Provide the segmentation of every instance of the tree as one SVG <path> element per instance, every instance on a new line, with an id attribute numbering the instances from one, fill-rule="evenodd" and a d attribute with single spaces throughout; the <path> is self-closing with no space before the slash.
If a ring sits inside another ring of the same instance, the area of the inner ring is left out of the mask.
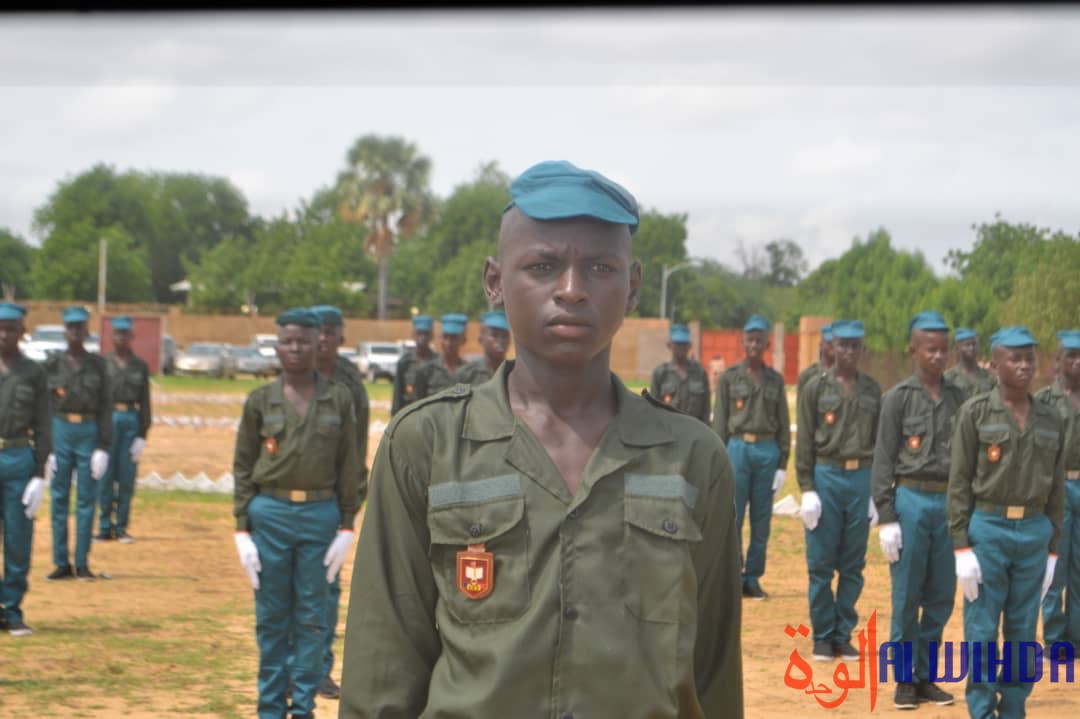
<path id="1" fill-rule="evenodd" d="M 347 168 L 339 174 L 336 187 L 338 195 L 338 216 L 345 221 L 367 227 L 366 248 L 378 261 L 378 317 L 385 320 L 390 258 L 398 242 L 410 237 L 425 225 L 434 215 L 434 200 L 429 190 L 430 158 L 418 154 L 416 146 L 401 138 L 367 135 L 358 139 L 347 153 Z"/>
<path id="2" fill-rule="evenodd" d="M 1030 273 L 1016 275 L 1012 295 L 1001 305 L 1002 324 L 1027 326 L 1046 349 L 1056 347 L 1056 334 L 1058 330 L 1080 327 L 1080 241 L 1072 240 L 1068 242 L 1056 242 L 1046 250 L 1043 258 Z"/>
<path id="3" fill-rule="evenodd" d="M 476 317 L 489 308 L 483 289 L 482 277 L 486 257 L 496 254 L 496 243 L 489 240 L 479 240 L 461 249 L 435 276 L 434 285 L 427 305 L 442 312 L 461 312 L 471 317 Z"/>
<path id="4" fill-rule="evenodd" d="M 639 214 L 639 227 L 632 240 L 633 257 L 642 264 L 642 277 L 639 301 L 634 315 L 641 317 L 659 317 L 659 310 L 663 267 L 675 265 L 687 261 L 688 257 L 685 245 L 688 235 L 686 224 L 689 217 L 685 214 L 663 214 L 653 208 Z M 673 299 L 692 270 L 687 269 L 670 276 L 668 283 L 668 299 Z"/>
<path id="5" fill-rule="evenodd" d="M 767 284 L 777 287 L 794 287 L 807 270 L 808 265 L 800 246 L 792 240 L 784 239 L 771 241 L 765 247 L 769 269 L 766 278 Z"/>
<path id="6" fill-rule="evenodd" d="M 17 295 L 28 297 L 32 296 L 32 292 L 30 278 L 33 259 L 38 250 L 25 242 L 22 238 L 5 229 L 0 229 L 0 255 L 3 259 L 0 263 L 0 296 L 9 301 L 14 301 Z"/>
<path id="7" fill-rule="evenodd" d="M 31 276 L 37 295 L 51 299 L 93 301 L 98 295 L 99 238 L 107 240 L 107 300 L 117 302 L 143 302 L 150 294 L 150 272 L 148 266 L 148 253 L 145 247 L 139 247 L 125 229 L 117 225 L 101 228 L 96 226 L 88 219 L 52 232 L 48 241 L 34 257 Z"/>
<path id="8" fill-rule="evenodd" d="M 673 300 L 676 321 L 685 322 L 698 318 L 704 327 L 715 328 L 742 327 L 753 313 L 771 314 L 765 296 L 766 287 L 760 280 L 747 278 L 712 259 L 700 261 L 693 271 L 683 272 L 683 282 Z"/>

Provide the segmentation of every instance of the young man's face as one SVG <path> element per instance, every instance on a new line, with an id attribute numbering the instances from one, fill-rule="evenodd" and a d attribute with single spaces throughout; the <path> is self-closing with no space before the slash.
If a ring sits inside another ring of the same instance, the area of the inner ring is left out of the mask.
<path id="1" fill-rule="evenodd" d="M 1061 349 L 1058 355 L 1058 362 L 1060 375 L 1071 383 L 1075 383 L 1080 382 L 1080 350 L 1074 349 Z"/>
<path id="2" fill-rule="evenodd" d="M 978 338 L 971 338 L 956 343 L 956 347 L 958 355 L 962 360 L 968 363 L 975 362 L 978 352 Z"/>
<path id="3" fill-rule="evenodd" d="M 686 362 L 690 352 L 691 344 L 687 342 L 673 342 L 669 341 L 667 345 L 675 361 L 681 364 Z"/>
<path id="4" fill-rule="evenodd" d="M 821 344 L 821 353 L 822 361 L 827 365 L 832 365 L 835 361 L 835 348 L 832 341 L 825 341 L 823 340 Z"/>
<path id="5" fill-rule="evenodd" d="M 444 334 L 441 335 L 440 344 L 443 356 L 455 360 L 459 358 L 460 349 L 464 343 L 465 339 L 465 334 Z"/>
<path id="6" fill-rule="evenodd" d="M 626 313 L 636 306 L 640 281 L 640 265 L 631 259 L 631 241 L 628 227 L 583 217 L 549 221 L 535 221 L 513 207 L 504 215 L 500 235 L 498 262 L 489 258 L 485 267 L 484 284 L 491 304 L 505 308 L 518 348 L 556 365 L 573 366 L 587 363 L 608 348 Z"/>
<path id="7" fill-rule="evenodd" d="M 125 329 L 117 330 L 115 328 L 112 332 L 112 340 L 114 348 L 117 352 L 126 352 L 130 351 L 132 334 L 130 330 Z"/>
<path id="8" fill-rule="evenodd" d="M 84 322 L 73 322 L 65 324 L 65 338 L 69 348 L 81 348 L 88 334 L 87 329 L 87 324 Z"/>
<path id="9" fill-rule="evenodd" d="M 910 350 L 920 372 L 932 379 L 939 379 L 944 372 L 948 350 L 948 333 L 917 330 L 912 333 L 910 343 Z"/>
<path id="10" fill-rule="evenodd" d="M 1035 352 L 1034 347 L 1005 348 L 1000 346 L 993 349 L 993 354 L 998 381 L 1002 386 L 1021 391 L 1029 391 L 1033 380 L 1035 365 Z"/>
<path id="11" fill-rule="evenodd" d="M 509 347 L 510 333 L 506 330 L 484 326 L 481 330 L 479 341 L 484 351 L 486 358 L 494 364 L 497 365 L 504 361 Z"/>
<path id="12" fill-rule="evenodd" d="M 835 362 L 837 369 L 844 373 L 849 374 L 855 371 L 859 360 L 862 356 L 864 344 L 861 338 L 855 339 L 834 339 Z"/>
<path id="13" fill-rule="evenodd" d="M 336 357 L 338 348 L 341 346 L 344 340 L 343 331 L 343 326 L 332 324 L 322 324 L 319 330 L 317 358 L 321 360 L 332 359 Z"/>
<path id="14" fill-rule="evenodd" d="M 424 330 L 414 329 L 413 336 L 417 351 L 418 350 L 422 350 L 426 351 L 430 346 L 431 338 L 431 332 L 428 330 Z"/>
<path id="15" fill-rule="evenodd" d="M 765 332 L 760 330 L 751 330 L 743 333 L 743 345 L 746 358 L 752 360 L 761 360 L 765 352 L 769 346 L 769 339 Z"/>
<path id="16" fill-rule="evenodd" d="M 316 350 L 318 342 L 318 329 L 311 327 L 289 324 L 278 328 L 278 339 L 276 347 L 276 353 L 284 371 L 291 373 L 296 373 L 311 370 L 315 367 Z"/>
<path id="17" fill-rule="evenodd" d="M 15 319 L 0 320 L 0 354 L 8 355 L 12 355 L 18 350 L 18 343 L 23 333 L 24 329 L 23 321 Z"/>

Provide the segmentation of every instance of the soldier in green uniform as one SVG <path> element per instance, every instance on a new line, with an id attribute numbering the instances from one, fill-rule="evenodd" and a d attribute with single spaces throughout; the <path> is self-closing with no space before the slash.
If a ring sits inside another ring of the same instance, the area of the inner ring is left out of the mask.
<path id="1" fill-rule="evenodd" d="M 416 373 L 423 365 L 438 358 L 437 354 L 432 350 L 430 345 L 433 326 L 432 318 L 427 315 L 417 315 L 412 318 L 415 349 L 404 353 L 397 363 L 394 380 L 391 408 L 391 417 L 401 409 L 417 399 L 415 392 Z"/>
<path id="2" fill-rule="evenodd" d="M 708 425 L 710 417 L 710 397 L 708 376 L 704 368 L 690 356 L 691 338 L 688 326 L 684 324 L 672 324 L 667 345 L 673 359 L 658 366 L 653 371 L 650 386 L 650 393 L 683 412 L 699 419 Z"/>
<path id="3" fill-rule="evenodd" d="M 832 330 L 832 324 L 826 324 L 821 327 L 821 342 L 819 346 L 819 360 L 811 364 L 800 373 L 797 382 L 797 391 L 801 391 L 807 381 L 813 377 L 823 374 L 833 367 L 835 359 Z"/>
<path id="4" fill-rule="evenodd" d="M 392 420 L 376 455 L 368 510 L 358 546 L 346 632 L 340 718 L 359 717 L 673 717 L 743 717 L 739 575 L 732 469 L 721 441 L 709 428 L 654 398 L 633 395 L 610 370 L 611 342 L 625 314 L 636 305 L 642 272 L 631 255 L 631 236 L 638 222 L 636 201 L 608 178 L 563 162 L 543 162 L 514 180 L 500 231 L 498 259 L 487 259 L 483 283 L 490 305 L 505 307 L 518 353 L 489 382 L 473 387 L 462 384 L 410 407 Z"/>
<path id="5" fill-rule="evenodd" d="M 465 332 L 468 316 L 460 313 L 447 313 L 440 318 L 440 342 L 441 354 L 418 369 L 416 373 L 415 394 L 417 400 L 430 396 L 457 383 L 459 374 L 464 367 L 460 352 L 465 340 Z"/>
<path id="6" fill-rule="evenodd" d="M 1064 424 L 1059 411 L 1031 397 L 1030 390 L 1035 368 L 1035 340 L 1024 326 L 1000 329 L 990 340 L 999 387 L 968 399 L 960 409 L 953 440 L 947 499 L 947 516 L 954 549 L 956 575 L 965 597 L 963 615 L 964 641 L 968 642 L 969 674 L 965 693 L 970 717 L 1022 717 L 1033 683 L 1020 681 L 1020 660 L 1023 653 L 1028 677 L 1034 672 L 1034 652 L 1022 652 L 1021 642 L 1035 642 L 1040 604 L 1053 577 L 1065 507 L 1064 466 Z M 997 642 L 1001 626 L 1004 641 L 1011 643 L 1012 663 L 1009 681 L 995 671 L 997 682 L 988 680 L 988 646 Z M 973 656 L 974 642 L 983 650 Z M 972 681 L 976 671 L 984 681 Z"/>
<path id="7" fill-rule="evenodd" d="M 3 528 L 3 574 L 0 586 L 0 628 L 14 637 L 28 636 L 33 632 L 26 622 L 20 605 L 27 591 L 33 539 L 33 520 L 43 497 L 45 488 L 44 472 L 51 445 L 47 380 L 41 367 L 20 352 L 18 343 L 24 332 L 25 308 L 14 303 L 0 302 L 0 522 Z"/>
<path id="8" fill-rule="evenodd" d="M 725 443 L 735 472 L 736 486 L 736 512 L 740 541 L 747 502 L 750 507 L 750 539 L 743 568 L 742 595 L 757 600 L 764 600 L 769 595 L 760 587 L 760 577 L 764 574 L 774 495 L 783 485 L 790 448 L 790 420 L 783 375 L 764 364 L 764 353 L 769 348 L 768 321 L 760 315 L 754 315 L 745 324 L 743 330 L 744 360 L 726 370 L 718 381 L 712 427 Z"/>
<path id="9" fill-rule="evenodd" d="M 1051 585 L 1042 604 L 1044 645 L 1050 651 L 1056 642 L 1069 642 L 1075 647 L 1080 647 L 1080 329 L 1058 331 L 1058 374 L 1056 382 L 1035 393 L 1035 399 L 1055 409 L 1061 414 L 1066 430 L 1065 453 L 1065 488 L 1066 502 L 1061 537 L 1058 543 L 1059 557 Z M 1064 660 L 1065 646 L 1058 647 L 1059 657 Z"/>
<path id="10" fill-rule="evenodd" d="M 835 366 L 823 374 L 809 379 L 798 397 L 796 453 L 796 470 L 802 494 L 802 517 L 804 521 L 809 582 L 809 605 L 814 637 L 813 658 L 826 662 L 836 657 L 852 660 L 860 655 L 849 642 L 858 618 L 855 605 L 864 583 L 863 574 L 870 521 L 876 521 L 876 510 L 870 495 L 870 478 L 881 398 L 880 385 L 872 378 L 856 369 L 864 347 L 864 327 L 859 320 L 836 320 L 832 325 L 835 353 Z M 838 576 L 835 597 L 831 585 L 834 574 Z"/>
<path id="11" fill-rule="evenodd" d="M 105 358 L 109 379 L 113 430 L 108 469 L 101 481 L 99 499 L 100 511 L 98 540 L 118 540 L 121 544 L 135 541 L 127 531 L 139 460 L 145 447 L 147 434 L 152 422 L 150 399 L 149 366 L 131 350 L 132 320 L 128 315 L 112 318 L 111 322 L 114 351 Z"/>
<path id="12" fill-rule="evenodd" d="M 234 455 L 234 491 L 235 539 L 240 561 L 255 591 L 256 637 L 260 653 L 257 712 L 260 719 L 280 719 L 288 712 L 296 719 L 313 716 L 315 692 L 326 674 L 324 664 L 330 586 L 343 565 L 352 542 L 354 519 L 359 507 L 360 461 L 356 438 L 354 403 L 345 385 L 324 378 L 315 369 L 320 319 L 308 309 L 291 309 L 279 315 L 277 353 L 283 372 L 275 381 L 254 390 L 245 402 Z M 296 643 L 292 665 L 288 664 L 290 634 Z M 291 708 L 285 702 L 290 679 L 293 687 Z"/>
<path id="13" fill-rule="evenodd" d="M 946 371 L 945 379 L 957 386 L 965 393 L 965 399 L 988 391 L 996 386 L 997 380 L 991 371 L 981 367 L 977 363 L 979 346 L 977 333 L 972 329 L 960 327 L 956 330 L 955 339 L 958 363 Z"/>
<path id="14" fill-rule="evenodd" d="M 463 366 L 457 375 L 457 381 L 473 385 L 479 384 L 491 378 L 505 359 L 509 348 L 510 337 L 509 326 L 504 310 L 497 308 L 484 313 L 481 318 L 482 324 L 479 341 L 484 351 L 484 357 Z"/>
<path id="15" fill-rule="evenodd" d="M 67 307 L 62 313 L 67 343 L 67 351 L 49 356 L 44 363 L 51 397 L 53 450 L 46 464 L 46 480 L 51 482 L 50 488 L 54 571 L 46 578 L 50 581 L 72 579 L 91 580 L 95 578 L 88 565 L 94 514 L 99 492 L 97 483 L 107 471 L 113 432 L 111 394 L 106 363 L 100 355 L 88 353 L 84 348 L 89 314 L 83 307 Z M 69 561 L 68 519 L 73 469 L 77 471 L 77 503 L 74 571 Z"/>
<path id="16" fill-rule="evenodd" d="M 930 642 L 940 647 L 944 628 L 953 610 L 956 586 L 952 548 L 945 514 L 950 450 L 955 417 L 965 397 L 960 389 L 943 378 L 948 351 L 948 325 L 937 311 L 918 312 L 909 324 L 909 351 L 916 365 L 914 374 L 888 391 L 883 397 L 871 475 L 872 493 L 881 522 L 879 532 L 881 550 L 890 563 L 892 611 L 890 641 L 913 646 L 914 668 L 910 682 L 897 679 L 894 702 L 897 709 L 916 709 L 920 701 L 949 706 L 955 699 L 929 680 Z"/>

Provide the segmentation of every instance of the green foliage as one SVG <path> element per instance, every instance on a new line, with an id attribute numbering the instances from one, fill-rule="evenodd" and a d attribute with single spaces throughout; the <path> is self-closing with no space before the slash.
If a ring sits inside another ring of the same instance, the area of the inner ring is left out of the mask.
<path id="1" fill-rule="evenodd" d="M 804 257 L 801 247 L 790 239 L 771 241 L 764 247 L 768 258 L 768 273 L 766 277 L 766 284 L 777 287 L 794 287 L 807 270 L 808 265 Z"/>
<path id="2" fill-rule="evenodd" d="M 999 302 L 988 285 L 980 282 L 966 282 L 955 277 L 949 277 L 940 281 L 936 287 L 929 293 L 923 306 L 915 310 L 928 309 L 935 309 L 941 312 L 951 328 L 966 327 L 976 330 L 982 338 L 988 338 L 1000 325 L 998 318 L 998 310 Z M 985 341 L 979 346 L 985 351 L 989 351 L 989 343 Z"/>
<path id="3" fill-rule="evenodd" d="M 683 323 L 697 318 L 706 328 L 720 328 L 741 327 L 753 313 L 770 314 L 767 304 L 765 284 L 759 280 L 744 277 L 713 260 L 701 260 L 698 266 L 681 274 L 687 275 L 674 300 L 675 320 Z"/>
<path id="4" fill-rule="evenodd" d="M 1042 259 L 1030 273 L 1016 275 L 1013 293 L 1001 307 L 1002 325 L 1026 325 L 1048 352 L 1057 347 L 1056 332 L 1061 329 L 1080 328 L 1080 243 L 1076 239 L 1065 242 L 1055 242 L 1047 248 Z"/>
<path id="5" fill-rule="evenodd" d="M 688 259 L 685 245 L 688 234 L 686 226 L 687 214 L 663 214 L 654 209 L 640 213 L 638 229 L 633 238 L 633 257 L 642 264 L 642 277 L 639 303 L 633 315 L 643 317 L 659 317 L 663 265 L 672 266 L 683 263 Z M 686 277 L 695 271 L 688 268 L 670 275 L 668 282 L 669 315 L 673 299 L 680 296 L 679 291 L 688 281 Z"/>
<path id="6" fill-rule="evenodd" d="M 5 229 L 0 228 L 0 294 L 0 298 L 8 298 L 12 299 L 32 296 L 31 269 L 34 257 L 39 250 L 28 244 L 20 237 Z"/>
<path id="7" fill-rule="evenodd" d="M 485 261 L 488 256 L 495 256 L 497 249 L 497 242 L 490 240 L 479 240 L 466 246 L 436 273 L 433 290 L 426 305 L 434 312 L 462 312 L 473 318 L 478 318 L 479 314 L 488 309 L 488 304 L 483 290 L 482 279 Z"/>
<path id="8" fill-rule="evenodd" d="M 145 247 L 140 247 L 125 229 L 117 225 L 102 228 L 96 227 L 87 219 L 52 231 L 48 241 L 34 257 L 31 274 L 36 296 L 59 300 L 96 301 L 98 289 L 99 238 L 107 240 L 107 300 L 115 302 L 132 302 L 145 301 L 150 295 L 149 253 Z"/>

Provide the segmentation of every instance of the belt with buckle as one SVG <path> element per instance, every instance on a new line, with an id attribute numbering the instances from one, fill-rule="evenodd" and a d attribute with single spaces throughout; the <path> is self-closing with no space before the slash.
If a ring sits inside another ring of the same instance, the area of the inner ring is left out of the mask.
<path id="1" fill-rule="evenodd" d="M 935 479 L 919 479 L 912 477 L 898 477 L 896 481 L 897 485 L 906 487 L 924 492 L 933 493 L 946 493 L 948 484 L 947 479 L 933 480 Z"/>
<path id="2" fill-rule="evenodd" d="M 262 488 L 259 493 L 293 502 L 311 502 L 324 500 L 332 498 L 336 495 L 333 489 L 321 489 L 313 490 L 291 489 Z"/>
<path id="3" fill-rule="evenodd" d="M 1042 515 L 1044 514 L 1044 508 L 1041 506 L 1036 507 L 1024 505 L 1002 505 L 991 502 L 976 500 L 975 505 L 975 509 L 981 511 L 994 514 L 1012 520 L 1024 519 Z"/>
<path id="4" fill-rule="evenodd" d="M 137 411 L 140 407 L 139 403 L 135 402 L 129 403 L 120 402 L 114 404 L 114 410 L 122 412 L 127 411 Z"/>
<path id="5" fill-rule="evenodd" d="M 60 413 L 58 417 L 70 423 L 82 423 L 94 421 L 96 418 L 94 415 L 77 413 Z"/>
<path id="6" fill-rule="evenodd" d="M 1075 470 L 1068 470 L 1066 473 L 1066 478 L 1069 480 L 1080 480 L 1080 469 Z"/>
<path id="7" fill-rule="evenodd" d="M 862 459 L 858 458 L 846 459 L 830 459 L 820 458 L 818 463 L 826 464 L 835 468 L 842 469 L 846 471 L 854 471 L 866 467 L 870 467 L 872 463 L 872 459 Z"/>
<path id="8" fill-rule="evenodd" d="M 752 433 L 741 433 L 740 438 L 747 443 L 757 443 L 774 439 L 774 435 L 767 435 Z"/>
<path id="9" fill-rule="evenodd" d="M 30 441 L 28 437 L 20 437 L 18 438 L 0 438 L 0 450 L 25 447 L 30 446 Z"/>

